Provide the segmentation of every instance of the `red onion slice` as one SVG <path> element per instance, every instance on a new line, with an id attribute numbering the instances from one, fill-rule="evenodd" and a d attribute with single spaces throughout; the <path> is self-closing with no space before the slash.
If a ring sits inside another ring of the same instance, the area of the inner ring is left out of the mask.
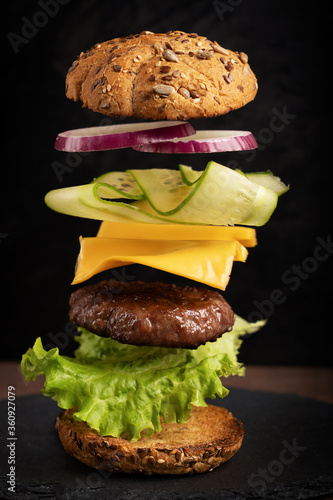
<path id="1" fill-rule="evenodd" d="M 195 130 L 189 122 L 183 121 L 160 121 L 156 122 L 150 122 L 102 126 L 70 130 L 59 134 L 56 139 L 54 148 L 61 151 L 75 152 L 108 150 L 132 147 L 164 141 L 169 141 L 178 138 L 195 135 Z"/>
<path id="2" fill-rule="evenodd" d="M 222 130 L 204 130 L 202 131 L 197 131 L 195 135 L 184 138 L 179 138 L 171 140 L 166 140 L 162 142 L 148 143 L 138 146 L 132 147 L 136 150 L 144 152 L 165 153 L 209 153 L 233 151 L 247 150 L 254 149 L 258 147 L 257 143 L 252 133 L 248 131 Z"/>

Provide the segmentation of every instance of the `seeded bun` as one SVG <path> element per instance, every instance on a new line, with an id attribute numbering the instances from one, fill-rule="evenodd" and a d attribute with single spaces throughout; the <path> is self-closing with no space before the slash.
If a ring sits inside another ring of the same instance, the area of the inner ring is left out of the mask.
<path id="1" fill-rule="evenodd" d="M 66 94 L 68 98 L 77 101 L 81 100 L 84 106 L 108 116 L 135 117 L 151 120 L 185 120 L 222 115 L 243 106 L 253 99 L 257 92 L 257 80 L 248 63 L 248 55 L 223 48 L 218 44 L 194 33 L 185 33 L 181 31 L 171 31 L 165 34 L 146 31 L 139 34 L 118 38 L 94 45 L 91 49 L 79 55 L 68 71 L 66 79 Z"/>
<path id="2" fill-rule="evenodd" d="M 185 424 L 171 423 L 162 425 L 162 431 L 149 437 L 143 437 L 135 443 L 123 438 L 115 438 L 107 436 L 101 437 L 84 422 L 77 421 L 73 419 L 74 409 L 64 411 L 57 417 L 56 426 L 63 447 L 73 457 L 90 467 L 112 472 L 175 475 L 201 473 L 211 470 L 228 460 L 238 451 L 241 446 L 244 434 L 242 424 L 224 408 L 209 405 L 205 407 L 193 407 L 191 418 Z"/>

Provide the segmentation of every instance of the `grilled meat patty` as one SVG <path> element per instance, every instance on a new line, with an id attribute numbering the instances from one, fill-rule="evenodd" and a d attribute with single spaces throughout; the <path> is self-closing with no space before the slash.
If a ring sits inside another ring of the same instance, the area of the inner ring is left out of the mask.
<path id="1" fill-rule="evenodd" d="M 146 345 L 165 347 L 195 348 L 209 341 L 214 341 L 224 333 L 232 329 L 234 322 L 234 312 L 219 292 L 197 287 L 181 287 L 173 284 L 155 283 L 148 283 L 137 281 L 125 283 L 114 280 L 107 280 L 96 284 L 83 287 L 71 294 L 70 301 L 70 308 L 69 317 L 72 322 L 100 336 L 109 337 L 123 343 L 141 346 Z"/>

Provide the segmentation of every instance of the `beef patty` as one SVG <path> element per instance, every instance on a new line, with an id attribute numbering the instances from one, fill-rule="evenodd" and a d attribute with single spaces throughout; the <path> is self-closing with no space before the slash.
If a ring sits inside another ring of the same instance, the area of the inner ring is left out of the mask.
<path id="1" fill-rule="evenodd" d="M 166 347 L 195 348 L 209 341 L 214 341 L 224 333 L 232 329 L 234 322 L 234 312 L 219 292 L 197 287 L 180 287 L 173 284 L 155 283 L 147 283 L 139 281 L 125 283 L 114 280 L 110 280 L 83 287 L 71 294 L 69 317 L 72 322 L 98 335 L 105 337 L 110 337 L 122 343 L 131 344 L 140 346 L 147 345 Z"/>

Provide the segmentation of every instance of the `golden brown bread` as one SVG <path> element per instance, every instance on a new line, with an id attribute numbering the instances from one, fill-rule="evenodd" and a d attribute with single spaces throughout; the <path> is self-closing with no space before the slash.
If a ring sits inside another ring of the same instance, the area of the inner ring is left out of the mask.
<path id="1" fill-rule="evenodd" d="M 188 34 L 181 31 L 171 31 L 167 33 L 154 33 L 145 31 L 137 35 L 131 35 L 96 44 L 89 50 L 79 55 L 68 71 L 66 79 L 66 96 L 75 101 L 81 100 L 83 105 L 95 111 L 109 116 L 134 117 L 155 120 L 186 120 L 221 115 L 243 106 L 254 98 L 257 92 L 257 80 L 249 66 L 247 54 L 226 49 L 202 36 L 192 33 Z"/>
<path id="2" fill-rule="evenodd" d="M 244 434 L 243 425 L 224 408 L 209 405 L 205 407 L 193 407 L 191 418 L 184 424 L 171 423 L 162 425 L 162 431 L 134 442 L 122 438 L 104 437 L 100 436 L 84 422 L 75 421 L 73 417 L 74 410 L 66 410 L 57 417 L 56 428 L 63 446 L 68 453 L 88 466 L 113 472 L 155 474 L 183 474 L 200 473 L 211 470 L 232 457 L 241 446 Z"/>

